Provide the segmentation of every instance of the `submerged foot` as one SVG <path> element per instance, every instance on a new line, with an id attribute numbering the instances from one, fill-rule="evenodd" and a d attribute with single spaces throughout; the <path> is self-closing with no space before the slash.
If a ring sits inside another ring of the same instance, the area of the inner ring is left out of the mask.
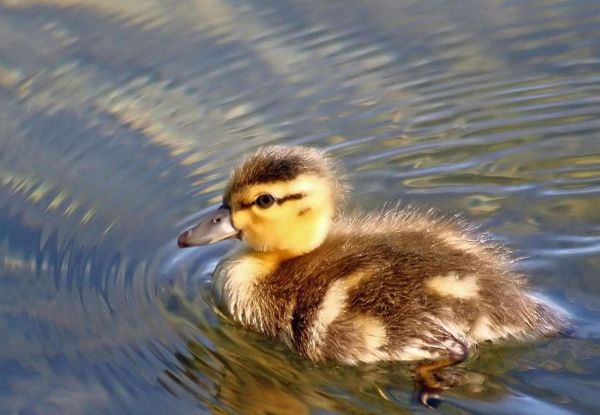
<path id="1" fill-rule="evenodd" d="M 429 408 L 435 409 L 441 405 L 442 401 L 441 395 L 443 391 L 447 390 L 460 384 L 463 376 L 457 371 L 450 368 L 462 362 L 467 358 L 468 352 L 467 348 L 463 346 L 462 353 L 454 354 L 434 361 L 422 363 L 417 365 L 415 374 L 416 388 L 419 403 Z"/>

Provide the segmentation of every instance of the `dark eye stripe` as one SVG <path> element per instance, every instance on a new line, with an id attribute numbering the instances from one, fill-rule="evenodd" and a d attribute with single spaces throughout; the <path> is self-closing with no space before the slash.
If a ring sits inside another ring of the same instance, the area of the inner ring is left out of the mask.
<path id="1" fill-rule="evenodd" d="M 302 199 L 305 195 L 301 193 L 299 193 L 295 194 L 287 195 L 282 198 L 276 198 L 276 202 L 279 206 L 280 205 L 290 200 L 297 200 Z"/>
<path id="2" fill-rule="evenodd" d="M 297 194 L 293 194 L 287 195 L 281 198 L 275 198 L 276 205 L 280 205 L 288 201 L 293 200 L 297 200 L 302 199 L 306 195 L 301 193 L 295 193 Z M 256 200 L 251 202 L 246 202 L 248 203 L 240 202 L 239 205 L 238 210 L 248 209 L 249 208 L 256 204 Z"/>
<path id="3" fill-rule="evenodd" d="M 238 210 L 242 210 L 247 209 L 251 207 L 255 204 L 255 201 L 247 203 L 241 202 L 238 203 Z"/>

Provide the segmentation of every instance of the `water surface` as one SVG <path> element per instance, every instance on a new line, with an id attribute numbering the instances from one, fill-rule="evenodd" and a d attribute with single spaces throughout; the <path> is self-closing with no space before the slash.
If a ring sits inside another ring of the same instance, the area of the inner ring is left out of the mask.
<path id="1" fill-rule="evenodd" d="M 184 252 L 176 247 L 175 236 L 201 213 L 217 206 L 231 166 L 240 155 L 267 143 L 304 144 L 328 149 L 351 176 L 351 207 L 374 209 L 389 201 L 433 207 L 448 215 L 460 214 L 515 250 L 536 291 L 574 314 L 577 336 L 515 347 L 482 347 L 461 369 L 466 384 L 449 392 L 439 413 L 580 414 L 599 412 L 600 367 L 600 7 L 598 1 L 478 1 L 161 0 L 0 0 L 0 334 L 0 412 L 10 414 L 83 414 L 246 413 L 250 414 L 403 413 L 425 411 L 412 400 L 411 364 L 385 364 L 351 367 L 311 364 L 280 345 L 240 329 L 218 313 L 210 296 L 210 275 L 219 258 L 232 247 L 232 242 Z"/>

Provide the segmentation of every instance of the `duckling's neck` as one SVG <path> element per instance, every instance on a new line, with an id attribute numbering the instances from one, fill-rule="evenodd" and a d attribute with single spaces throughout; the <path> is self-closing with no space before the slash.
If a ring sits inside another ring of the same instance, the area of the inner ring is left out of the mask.
<path id="1" fill-rule="evenodd" d="M 246 247 L 245 249 L 242 249 L 236 257 L 245 262 L 255 264 L 254 269 L 254 274 L 260 275 L 262 277 L 267 276 L 276 270 L 282 262 L 297 256 L 299 255 L 292 251 L 285 250 L 267 251 L 262 251 L 256 250 L 250 247 Z"/>

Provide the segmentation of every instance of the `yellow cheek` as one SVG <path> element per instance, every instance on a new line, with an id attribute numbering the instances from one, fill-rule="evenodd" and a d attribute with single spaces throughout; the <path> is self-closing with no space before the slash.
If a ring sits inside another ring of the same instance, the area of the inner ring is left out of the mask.
<path id="1" fill-rule="evenodd" d="M 244 230 L 248 225 L 251 221 L 250 211 L 246 210 L 242 210 L 232 213 L 232 223 L 235 228 L 239 230 Z"/>
<path id="2" fill-rule="evenodd" d="M 268 222 L 272 223 L 292 219 L 290 215 L 291 213 L 291 206 L 294 202 L 288 202 L 282 205 L 274 205 L 266 209 L 262 209 L 255 206 L 252 207 L 252 215 L 256 222 Z"/>
<path id="3" fill-rule="evenodd" d="M 254 207 L 253 208 L 241 210 L 232 214 L 232 221 L 235 228 L 242 231 L 242 239 L 256 248 L 261 249 L 269 242 L 267 236 L 268 234 L 265 229 L 265 223 L 264 218 L 261 218 L 253 211 Z"/>

